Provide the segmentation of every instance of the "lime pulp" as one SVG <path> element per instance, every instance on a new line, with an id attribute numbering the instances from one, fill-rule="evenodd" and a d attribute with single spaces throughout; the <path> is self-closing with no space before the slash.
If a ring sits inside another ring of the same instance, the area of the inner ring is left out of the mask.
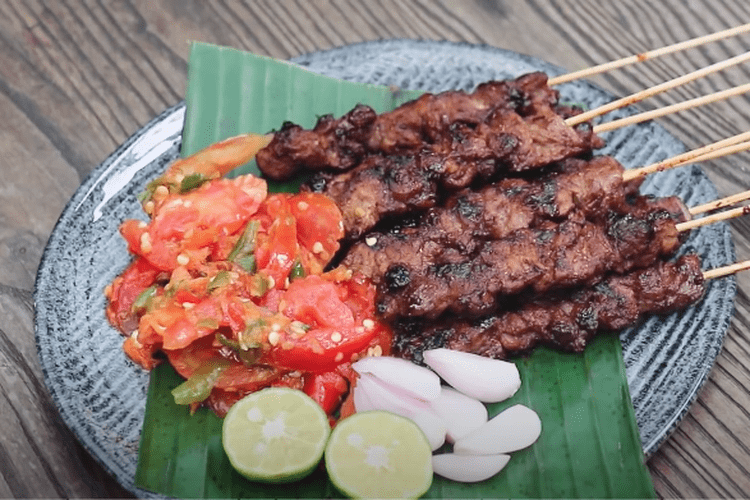
<path id="1" fill-rule="evenodd" d="M 301 391 L 287 388 L 273 387 L 250 394 L 233 405 L 225 417 L 222 430 L 222 441 L 224 449 L 233 467 L 246 478 L 256 481 L 276 483 L 295 481 L 308 475 L 321 460 L 330 432 L 330 428 L 327 416 L 317 403 Z"/>
<path id="2" fill-rule="evenodd" d="M 325 452 L 325 464 L 331 481 L 344 494 L 353 498 L 416 498 L 424 494 L 430 487 L 433 476 L 430 445 L 421 430 L 409 419 L 384 411 L 370 411 L 355 414 L 339 422 L 331 433 Z"/>

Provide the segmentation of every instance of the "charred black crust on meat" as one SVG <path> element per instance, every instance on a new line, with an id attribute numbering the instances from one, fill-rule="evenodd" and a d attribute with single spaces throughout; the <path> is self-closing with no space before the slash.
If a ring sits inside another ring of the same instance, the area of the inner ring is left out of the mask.
<path id="1" fill-rule="evenodd" d="M 402 321 L 394 328 L 393 351 L 395 355 L 417 361 L 421 360 L 424 350 L 440 347 L 479 353 L 486 356 L 503 359 L 525 354 L 538 345 L 547 345 L 564 351 L 581 352 L 596 334 L 634 325 L 647 314 L 668 314 L 697 302 L 704 293 L 703 275 L 700 266 L 700 259 L 694 255 L 686 255 L 673 262 L 661 262 L 649 268 L 622 275 L 610 275 L 600 284 L 591 288 L 580 288 L 570 292 L 536 297 L 503 311 L 474 320 L 446 316 L 434 321 Z"/>
<path id="2" fill-rule="evenodd" d="M 400 264 L 396 264 L 389 267 L 386 271 L 384 277 L 384 283 L 388 290 L 393 291 L 400 289 L 408 285 L 411 280 L 408 268 Z"/>

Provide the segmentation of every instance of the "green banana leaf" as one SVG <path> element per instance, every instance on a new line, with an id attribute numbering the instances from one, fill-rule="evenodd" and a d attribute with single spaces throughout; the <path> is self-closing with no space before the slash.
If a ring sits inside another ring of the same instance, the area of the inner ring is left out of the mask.
<path id="1" fill-rule="evenodd" d="M 615 335 L 602 335 L 591 343 L 583 355 L 565 354 L 542 348 L 517 362 L 523 386 L 511 400 L 489 406 L 491 416 L 518 402 L 537 411 L 544 427 L 540 439 L 528 449 L 513 453 L 510 462 L 500 474 L 482 483 L 462 484 L 436 477 L 426 498 L 655 498 L 655 494 L 641 446 L 625 374 L 619 338 Z M 419 94 L 384 87 L 356 84 L 319 76 L 292 64 L 213 45 L 195 44 L 190 55 L 186 122 L 183 137 L 183 155 L 188 155 L 224 138 L 244 132 L 266 133 L 288 120 L 310 128 L 321 114 L 331 113 L 338 117 L 361 101 L 382 113 Z M 138 487 L 172 497 L 237 498 L 331 498 L 340 496 L 321 469 L 302 481 L 282 486 L 249 482 L 233 470 L 221 446 L 221 420 L 206 409 L 190 415 L 186 407 L 175 405 L 170 391 L 182 381 L 169 365 L 161 365 L 152 372 L 135 482 Z M 296 189 L 294 184 L 274 185 L 275 190 Z M 240 170 L 258 172 L 251 163 Z"/>

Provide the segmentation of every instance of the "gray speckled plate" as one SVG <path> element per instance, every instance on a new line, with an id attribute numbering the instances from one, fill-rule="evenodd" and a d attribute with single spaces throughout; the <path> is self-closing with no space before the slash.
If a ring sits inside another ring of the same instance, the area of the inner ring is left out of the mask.
<path id="1" fill-rule="evenodd" d="M 117 227 L 125 218 L 144 218 L 135 196 L 178 155 L 185 112 L 184 103 L 166 111 L 133 136 L 90 174 L 66 207 L 49 240 L 38 273 L 35 293 L 37 346 L 48 387 L 63 419 L 84 445 L 124 486 L 140 496 L 152 495 L 133 488 L 139 438 L 144 413 L 148 374 L 126 359 L 121 349 L 122 337 L 106 322 L 103 289 L 128 263 L 130 258 Z M 621 334 L 630 389 L 645 454 L 653 453 L 685 415 L 711 369 L 731 319 L 736 285 L 733 277 L 710 282 L 705 299 L 695 307 L 666 318 L 656 318 Z M 512 77 L 538 69 L 554 75 L 563 71 L 537 59 L 490 47 L 444 42 L 422 42 L 397 40 L 365 43 L 302 56 L 294 61 L 316 72 L 350 80 L 434 91 L 456 88 L 469 90 L 482 81 Z M 658 125 L 648 123 L 605 134 L 608 145 L 601 153 L 613 155 L 628 167 L 639 167 L 683 152 L 683 145 Z M 649 177 L 642 191 L 659 195 L 677 194 L 690 206 L 716 199 L 716 190 L 698 167 L 685 167 Z M 683 250 L 698 252 L 707 269 L 734 262 L 734 250 L 727 224 L 717 224 L 692 232 Z M 559 87 L 565 101 L 584 103 L 592 107 L 611 100 L 612 96 L 585 82 L 575 82 Z M 624 115 L 625 111 L 611 114 L 612 119 Z"/>

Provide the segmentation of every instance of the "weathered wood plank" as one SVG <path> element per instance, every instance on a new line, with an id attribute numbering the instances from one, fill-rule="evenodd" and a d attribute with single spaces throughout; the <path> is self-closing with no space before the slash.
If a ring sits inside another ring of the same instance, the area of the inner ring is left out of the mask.
<path id="1" fill-rule="evenodd" d="M 0 428 L 0 475 L 10 498 L 119 496 L 125 493 L 82 448 L 70 431 L 62 422 L 42 381 L 42 373 L 37 358 L 33 332 L 33 306 L 30 292 L 0 285 L 0 315 L 3 319 L 3 325 L 0 329 L 0 407 L 2 411 Z"/>

